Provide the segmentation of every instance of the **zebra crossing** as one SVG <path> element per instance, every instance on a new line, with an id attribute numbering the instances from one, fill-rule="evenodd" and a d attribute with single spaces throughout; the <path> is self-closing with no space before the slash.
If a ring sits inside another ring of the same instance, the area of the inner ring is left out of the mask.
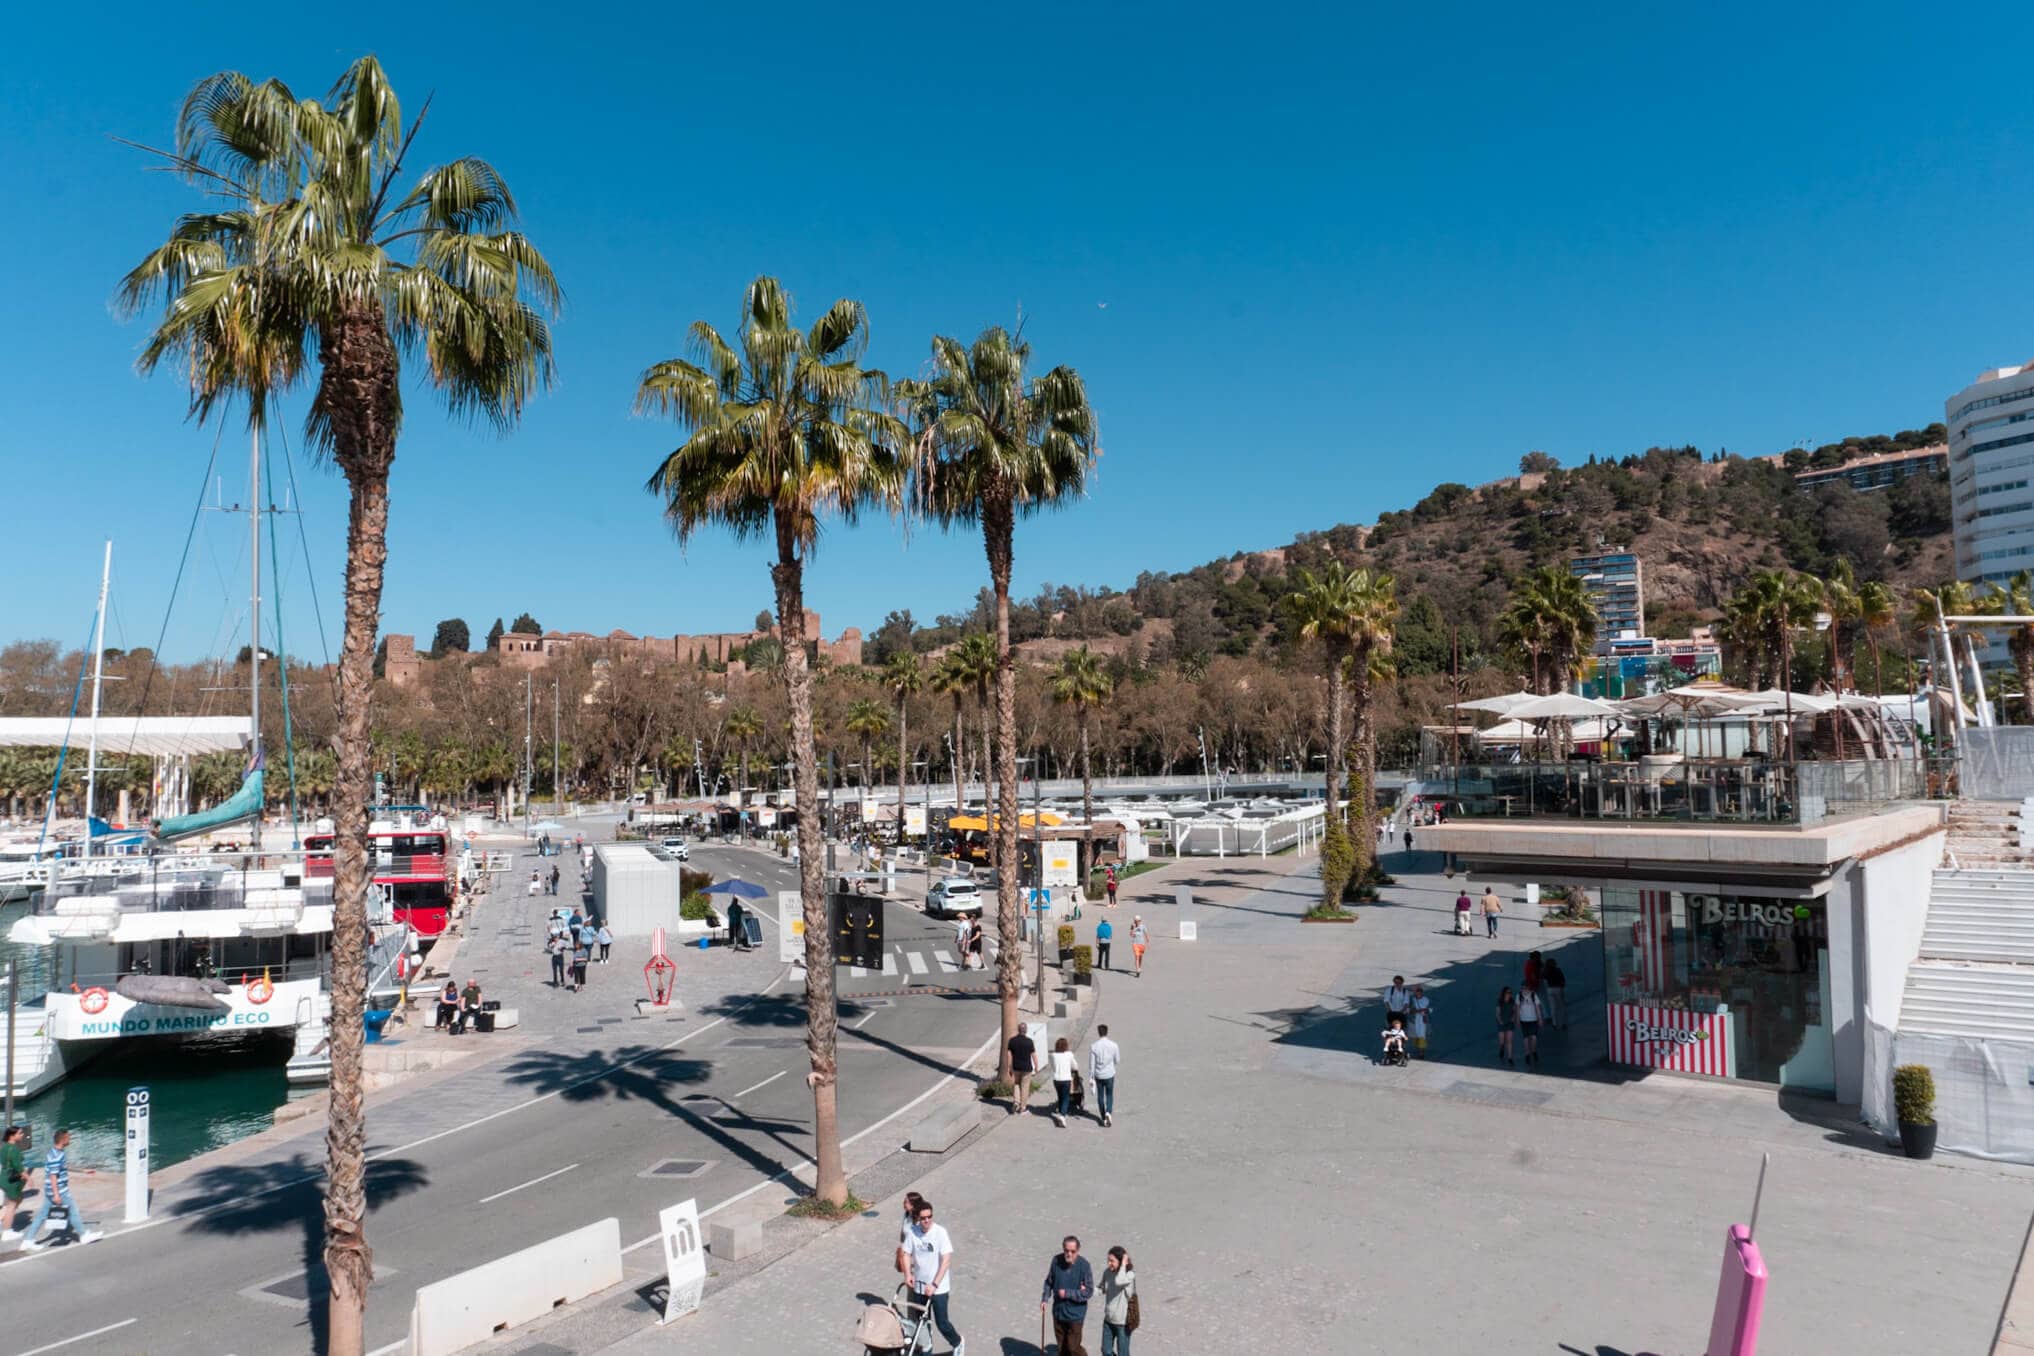
<path id="1" fill-rule="evenodd" d="M 878 973 L 888 978 L 904 978 L 909 982 L 936 974 L 955 974 L 963 970 L 956 956 L 947 946 L 908 946 L 897 944 L 886 949 L 880 971 L 858 965 L 848 967 L 848 973 L 854 978 L 866 978 Z"/>

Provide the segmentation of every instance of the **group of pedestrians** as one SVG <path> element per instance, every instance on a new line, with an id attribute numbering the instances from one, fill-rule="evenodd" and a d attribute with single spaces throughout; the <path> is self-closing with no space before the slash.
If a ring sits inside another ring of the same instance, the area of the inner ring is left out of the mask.
<path id="1" fill-rule="evenodd" d="M 10 1227 L 28 1191 L 36 1166 L 30 1162 L 30 1136 L 26 1126 L 8 1126 L 0 1140 L 0 1199 L 4 1199 L 5 1215 L 0 1218 L 0 1241 L 21 1240 L 20 1251 L 33 1253 L 49 1245 L 43 1237 L 53 1215 L 60 1216 L 63 1228 L 70 1232 L 80 1245 L 97 1241 L 103 1233 L 88 1226 L 73 1195 L 68 1170 L 69 1129 L 60 1128 L 55 1131 L 50 1148 L 40 1163 L 41 1181 L 37 1205 L 25 1234 Z"/>
<path id="2" fill-rule="evenodd" d="M 1100 1278 L 1082 1253 L 1079 1237 L 1068 1234 L 1048 1262 L 1040 1297 L 1041 1329 L 1050 1321 L 1059 1356 L 1087 1356 L 1084 1331 L 1090 1304 L 1099 1298 L 1102 1304 L 1102 1356 L 1130 1356 L 1130 1338 L 1140 1322 L 1134 1267 L 1124 1246 L 1110 1247 Z M 896 1269 L 905 1276 L 912 1322 L 925 1314 L 951 1348 L 950 1356 L 965 1356 L 965 1341 L 953 1323 L 950 1311 L 954 1250 L 949 1232 L 937 1222 L 933 1204 L 916 1192 L 907 1192 L 895 1261 Z"/>
<path id="3" fill-rule="evenodd" d="M 1112 1128 L 1116 1080 L 1121 1058 L 1120 1046 L 1110 1037 L 1108 1024 L 1098 1024 L 1090 1046 L 1086 1082 L 1084 1086 L 1078 1058 L 1066 1037 L 1058 1038 L 1042 1065 L 1033 1039 L 1021 1029 L 1008 1042 L 1012 1084 L 1010 1115 L 1027 1109 L 1037 1073 L 1048 1071 L 1057 1097 L 1051 1118 L 1058 1127 L 1067 1128 L 1069 1117 L 1085 1106 L 1085 1086 L 1092 1085 L 1094 1092 L 1094 1118 L 1103 1128 Z"/>
<path id="4" fill-rule="evenodd" d="M 1133 915 L 1129 933 L 1133 962 L 1133 973 L 1141 978 L 1145 958 L 1149 943 L 1149 931 L 1141 915 Z M 1103 918 L 1097 923 L 1095 931 L 1095 968 L 1105 971 L 1111 970 L 1111 952 L 1115 927 L 1109 919 Z"/>
<path id="5" fill-rule="evenodd" d="M 460 989 L 455 980 L 448 977 L 438 999 L 435 1026 L 454 1035 L 463 1035 L 470 1025 L 474 1025 L 483 1009 L 482 990 L 476 977 L 470 977 L 464 989 Z"/>
<path id="6" fill-rule="evenodd" d="M 1432 1003 L 1421 984 L 1408 988 L 1403 975 L 1395 975 L 1385 997 L 1387 1017 L 1384 1040 L 1386 1054 L 1402 1053 L 1409 1037 L 1413 1057 L 1424 1060 L 1427 1056 L 1433 1010 Z"/>
<path id="7" fill-rule="evenodd" d="M 588 966 L 596 961 L 602 964 L 608 963 L 614 936 L 606 924 L 581 915 L 576 910 L 567 917 L 553 916 L 547 929 L 546 950 L 550 958 L 553 987 L 579 992 L 586 986 Z"/>
<path id="8" fill-rule="evenodd" d="M 1508 1067 L 1518 1067 L 1513 1050 L 1514 1032 L 1518 1040 L 1517 1058 L 1522 1058 L 1528 1068 L 1539 1066 L 1539 1039 L 1542 1026 L 1565 1030 L 1567 1026 L 1565 1003 L 1565 976 L 1557 960 L 1533 950 L 1526 959 L 1521 985 L 1516 992 L 1508 985 L 1501 990 L 1497 1000 L 1498 1047 L 1500 1060 Z"/>
<path id="9" fill-rule="evenodd" d="M 1485 924 L 1487 938 L 1496 939 L 1499 920 L 1503 912 L 1502 902 L 1493 885 L 1487 885 L 1480 901 L 1480 908 Z M 1458 894 L 1455 904 L 1455 935 L 1473 936 L 1472 915 L 1479 906 L 1470 899 L 1466 886 Z"/>

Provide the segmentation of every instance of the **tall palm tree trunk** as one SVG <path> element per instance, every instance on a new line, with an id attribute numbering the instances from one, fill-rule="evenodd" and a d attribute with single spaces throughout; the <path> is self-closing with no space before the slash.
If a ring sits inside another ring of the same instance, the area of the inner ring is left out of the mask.
<path id="1" fill-rule="evenodd" d="M 995 772 L 998 783 L 998 813 L 995 825 L 1000 861 L 996 879 L 999 929 L 998 986 L 1001 1008 L 1002 1072 L 1006 1079 L 1010 1073 L 1008 1044 L 1018 1031 L 1018 1005 L 1022 979 L 1022 961 L 1019 942 L 1019 906 L 1016 875 L 1018 852 L 1014 667 L 1010 651 L 1009 596 L 1014 544 L 1014 507 L 1007 488 L 986 503 L 983 518 L 985 548 L 994 592 L 997 663 L 995 677 L 996 723 Z"/>
<path id="2" fill-rule="evenodd" d="M 790 520 L 780 513 L 777 520 L 779 557 L 772 569 L 784 655 L 783 672 L 790 712 L 801 899 L 805 928 L 805 992 L 810 1086 L 814 1100 L 815 1197 L 831 1206 L 846 1203 L 847 1191 L 839 1141 L 837 1103 L 837 1014 L 833 967 L 833 942 L 827 911 L 813 726 L 811 679 L 805 646 L 802 569 Z"/>
<path id="3" fill-rule="evenodd" d="M 967 746 L 964 726 L 963 697 L 957 690 L 953 697 L 953 737 L 951 742 L 952 768 L 954 787 L 954 815 L 959 816 L 964 810 L 964 771 L 967 754 Z"/>
<path id="4" fill-rule="evenodd" d="M 1343 739 L 1343 655 L 1337 650 L 1332 650 L 1327 674 L 1328 686 L 1328 767 L 1325 791 L 1327 796 L 1329 817 L 1334 818 L 1342 813 L 1341 806 L 1346 749 Z"/>
<path id="5" fill-rule="evenodd" d="M 1083 800 L 1083 821 L 1090 835 L 1077 844 L 1077 878 L 1084 889 L 1087 883 L 1092 827 L 1094 821 L 1093 812 L 1090 740 L 1091 711 L 1088 703 L 1082 702 L 1078 708 L 1078 720 Z"/>
<path id="6" fill-rule="evenodd" d="M 898 757 L 896 822 L 897 828 L 897 844 L 901 848 L 905 840 L 905 804 L 908 764 L 907 739 L 908 719 L 906 699 L 900 695 L 898 702 Z"/>
<path id="7" fill-rule="evenodd" d="M 1354 746 L 1357 752 L 1356 784 L 1352 789 L 1351 813 L 1354 817 L 1354 881 L 1361 882 L 1366 878 L 1375 855 L 1375 806 L 1376 759 L 1371 706 L 1373 685 L 1370 673 L 1371 651 L 1366 645 L 1355 652 L 1351 675 Z"/>
<path id="8" fill-rule="evenodd" d="M 335 461 L 347 478 L 350 492 L 344 619 L 337 699 L 335 881 L 331 980 L 330 1059 L 324 1259 L 329 1279 L 327 1350 L 334 1356 L 359 1356 L 364 1350 L 366 1301 L 374 1270 L 365 1232 L 364 1012 L 367 980 L 369 809 L 373 796 L 371 725 L 373 666 L 386 562 L 390 472 L 395 452 L 399 407 L 396 356 L 379 312 L 355 312 L 320 335 L 323 372 L 318 399 L 330 416 Z"/>

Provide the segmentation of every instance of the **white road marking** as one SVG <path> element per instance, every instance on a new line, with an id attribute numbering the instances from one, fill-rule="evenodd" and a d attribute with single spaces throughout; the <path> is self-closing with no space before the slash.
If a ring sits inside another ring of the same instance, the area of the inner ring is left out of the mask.
<path id="1" fill-rule="evenodd" d="M 940 968 L 944 972 L 951 973 L 957 971 L 959 967 L 952 956 L 944 948 L 935 952 L 935 958 Z"/>
<path id="2" fill-rule="evenodd" d="M 857 965 L 849 966 L 849 972 L 852 977 L 861 978 L 867 977 L 869 973 L 865 967 Z"/>
<path id="3" fill-rule="evenodd" d="M 115 1331 L 131 1325 L 138 1321 L 135 1317 L 20 1353 L 20 1356 L 35 1356 Z"/>
<path id="4" fill-rule="evenodd" d="M 882 973 L 886 976 L 895 977 L 898 972 L 894 953 L 886 952 L 883 959 Z"/>
<path id="5" fill-rule="evenodd" d="M 929 973 L 929 968 L 923 955 L 915 951 L 904 953 L 913 975 L 923 975 Z"/>
<path id="6" fill-rule="evenodd" d="M 842 1141 L 841 1148 L 845 1149 L 911 1111 L 937 1093 L 948 1083 L 962 1077 L 960 1072 L 947 1074 L 910 1101 L 897 1108 L 880 1120 Z M 782 1171 L 700 1212 L 699 1218 L 704 1219 L 794 1175 L 799 1169 L 794 1168 Z M 990 1034 L 959 1066 L 964 1070 L 1000 1040 L 1000 1029 Z M 658 1244 L 662 1238 L 661 1232 L 626 1246 L 621 1250 L 624 1255 Z M 401 1349 L 403 1343 L 369 1355 L 378 1356 Z"/>
<path id="7" fill-rule="evenodd" d="M 859 1030 L 874 1016 L 879 1009 L 871 1007 L 860 1020 L 852 1024 L 852 1029 Z"/>
<path id="8" fill-rule="evenodd" d="M 478 1203 L 485 1204 L 559 1176 L 580 1166 L 576 1163 L 481 1199 Z"/>
<path id="9" fill-rule="evenodd" d="M 733 1099 L 738 1099 L 767 1085 L 786 1075 L 789 1070 L 781 1070 L 758 1083 L 733 1094 Z"/>

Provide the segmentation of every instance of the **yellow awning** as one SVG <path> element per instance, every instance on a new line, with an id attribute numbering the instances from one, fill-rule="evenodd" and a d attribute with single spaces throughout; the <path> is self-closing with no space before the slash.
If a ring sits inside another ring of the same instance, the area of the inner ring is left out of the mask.
<path id="1" fill-rule="evenodd" d="M 958 831 L 987 831 L 990 827 L 989 821 L 980 815 L 954 816 L 948 822 L 948 828 Z M 1018 823 L 1019 828 L 1033 827 L 1040 823 L 1046 826 L 1058 826 L 1064 822 L 1063 817 L 1052 812 L 1041 812 L 1036 818 L 1029 812 L 1019 814 Z"/>

